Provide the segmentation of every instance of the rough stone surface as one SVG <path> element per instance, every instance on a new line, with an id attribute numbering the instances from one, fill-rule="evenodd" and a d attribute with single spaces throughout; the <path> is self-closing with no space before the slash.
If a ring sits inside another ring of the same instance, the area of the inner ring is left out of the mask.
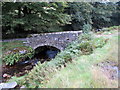
<path id="1" fill-rule="evenodd" d="M 0 90 L 6 88 L 14 88 L 18 85 L 17 84 L 16 82 L 11 82 L 7 83 L 0 83 Z"/>
<path id="2" fill-rule="evenodd" d="M 28 37 L 27 40 L 26 45 L 32 47 L 34 49 L 38 48 L 37 47 L 43 46 L 47 45 L 45 46 L 52 46 L 58 48 L 60 50 L 64 50 L 68 43 L 69 43 L 77 39 L 78 37 L 82 32 L 80 31 L 64 31 L 66 32 L 61 32 L 51 33 L 37 34 L 31 34 L 31 37 Z"/>

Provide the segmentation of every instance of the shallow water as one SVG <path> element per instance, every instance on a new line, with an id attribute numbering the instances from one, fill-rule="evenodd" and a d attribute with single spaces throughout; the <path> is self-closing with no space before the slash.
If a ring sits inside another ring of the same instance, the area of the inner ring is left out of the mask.
<path id="1" fill-rule="evenodd" d="M 28 74 L 28 70 L 29 71 L 40 61 L 42 63 L 46 62 L 44 61 L 49 61 L 55 57 L 57 55 L 58 51 L 52 50 L 46 50 L 43 54 L 39 53 L 36 54 L 33 58 L 29 60 L 29 59 L 24 60 L 26 61 L 21 61 L 17 63 L 16 64 L 11 66 L 6 66 L 5 64 L 1 67 L 3 68 L 2 71 L 2 76 L 4 76 L 2 79 L 3 82 L 5 82 L 11 78 L 13 76 L 17 76 L 17 77 L 25 75 L 27 72 Z"/>

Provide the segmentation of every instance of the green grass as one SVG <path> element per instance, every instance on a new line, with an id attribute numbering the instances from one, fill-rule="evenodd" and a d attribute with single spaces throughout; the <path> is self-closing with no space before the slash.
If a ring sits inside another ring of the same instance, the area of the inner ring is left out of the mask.
<path id="1" fill-rule="evenodd" d="M 9 42 L 2 42 L 2 49 L 3 53 L 4 53 L 17 47 L 25 47 L 25 44 L 24 46 L 23 41 L 13 41 Z"/>
<path id="2" fill-rule="evenodd" d="M 114 37 L 110 37 L 106 45 L 105 45 L 101 48 L 99 48 L 95 49 L 93 53 L 89 55 L 77 56 L 79 57 L 74 58 L 73 63 L 69 64 L 67 64 L 67 67 L 63 68 L 54 75 L 52 77 L 47 83 L 43 83 L 42 87 L 41 85 L 38 87 L 55 88 L 108 88 L 117 87 L 118 83 L 118 81 L 116 80 L 111 80 L 102 72 L 101 72 L 100 68 L 95 66 L 95 64 L 96 64 L 103 61 L 111 61 L 118 62 L 118 36 L 112 36 Z M 119 37 L 120 39 L 120 36 Z"/>

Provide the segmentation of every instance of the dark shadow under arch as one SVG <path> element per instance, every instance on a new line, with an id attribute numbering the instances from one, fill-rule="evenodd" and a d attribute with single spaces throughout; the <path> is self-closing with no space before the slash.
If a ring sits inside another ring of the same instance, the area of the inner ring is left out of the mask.
<path id="1" fill-rule="evenodd" d="M 57 54 L 58 53 L 61 51 L 57 48 L 53 46 L 50 46 L 46 45 L 44 46 L 40 46 L 35 49 L 35 53 L 34 57 L 37 59 L 40 59 L 41 63 L 46 62 L 44 61 L 49 61 L 54 58 L 55 58 L 55 57 Z"/>

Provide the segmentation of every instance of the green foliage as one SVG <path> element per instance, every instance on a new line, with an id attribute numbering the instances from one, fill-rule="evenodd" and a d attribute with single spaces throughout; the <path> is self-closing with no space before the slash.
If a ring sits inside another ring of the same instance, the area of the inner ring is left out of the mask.
<path id="1" fill-rule="evenodd" d="M 114 17 L 113 14 L 114 13 L 116 12 L 116 4 L 112 3 L 107 3 L 93 2 L 92 4 L 94 8 L 93 11 L 92 19 L 93 23 L 93 27 L 98 28 L 106 27 L 107 26 L 114 25 L 113 22 L 115 22 L 112 18 Z"/>
<path id="2" fill-rule="evenodd" d="M 4 2 L 2 5 L 3 14 L 2 17 L 3 24 L 2 22 L 3 30 L 3 31 L 5 35 L 8 34 L 20 33 L 31 32 L 43 33 L 44 32 L 52 32 L 56 30 L 56 28 L 60 30 L 58 31 L 61 31 L 60 27 L 66 24 L 70 24 L 71 18 L 68 14 L 64 13 L 64 8 L 68 7 L 66 6 L 68 5 L 64 2 L 53 2 L 49 3 L 45 2 L 14 2 L 16 3 L 11 2 L 7 3 L 8 2 Z"/>
<path id="3" fill-rule="evenodd" d="M 86 34 L 82 34 L 79 38 L 79 40 L 83 41 L 79 44 L 79 49 L 81 50 L 82 54 L 91 54 L 95 48 L 100 48 L 104 46 L 106 44 L 107 40 L 106 39 L 101 37 L 102 38 L 95 38 L 92 34 L 88 33 L 89 34 L 84 33 Z"/>
<path id="4" fill-rule="evenodd" d="M 46 76 L 48 76 L 52 73 L 50 72 L 54 72 L 55 69 L 52 67 L 47 66 L 46 63 L 42 64 L 39 62 L 38 63 L 31 71 L 26 77 L 25 75 L 25 78 L 21 80 L 20 84 L 23 85 L 24 85 L 28 88 L 38 88 L 39 85 L 41 85 L 41 83 L 45 81 L 46 79 L 47 81 L 49 77 Z"/>
<path id="5" fill-rule="evenodd" d="M 9 53 L 3 55 L 3 58 L 2 58 L 6 65 L 12 65 L 21 60 L 25 60 L 25 58 L 28 58 L 26 57 L 31 58 L 32 58 L 34 54 L 34 52 L 32 48 L 27 48 L 27 51 L 24 53 L 16 52 L 12 52 L 12 51 Z"/>
<path id="6" fill-rule="evenodd" d="M 69 50 L 65 50 L 67 51 L 64 51 L 58 54 L 56 58 L 55 56 L 55 63 L 57 60 L 58 64 L 64 65 L 62 64 L 64 64 L 71 60 L 72 58 L 72 54 Z M 57 66 L 57 63 L 56 64 Z"/>
<path id="7" fill-rule="evenodd" d="M 2 42 L 2 48 L 1 46 L 2 51 L 2 55 L 3 63 L 4 61 L 6 65 L 12 65 L 17 62 L 21 60 L 25 60 L 25 58 L 28 58 L 26 57 L 31 58 L 32 58 L 32 57 L 34 54 L 34 50 L 30 47 L 24 45 L 23 41 L 13 41 L 9 42 Z"/>
<path id="8" fill-rule="evenodd" d="M 95 2 L 76 2 L 78 3 L 74 2 L 70 2 L 72 3 L 68 3 L 69 7 L 67 10 L 68 14 L 70 14 L 72 18 L 72 24 L 69 26 L 73 27 L 70 29 L 77 30 L 83 30 L 83 32 L 88 31 L 88 33 L 91 29 L 92 28 L 98 29 L 104 27 L 112 26 L 115 25 L 119 25 L 119 10 L 118 6 L 119 8 L 119 3 L 117 4 L 111 2 L 107 3 Z M 87 28 L 89 29 L 86 29 Z"/>
<path id="9" fill-rule="evenodd" d="M 74 59 L 76 57 L 83 55 L 90 54 L 92 53 L 94 49 L 99 47 L 99 48 L 105 45 L 104 40 L 104 38 L 100 39 L 102 38 L 94 38 L 90 35 L 92 34 L 83 34 L 83 36 L 82 34 L 78 40 L 73 42 L 69 44 L 67 48 L 63 51 L 62 51 L 59 53 L 58 53 L 56 57 L 49 62 L 43 63 L 45 64 L 38 63 L 31 71 L 23 80 L 22 86 L 23 85 L 24 85 L 29 88 L 33 88 L 34 86 L 34 88 L 41 87 L 42 83 L 47 81 L 52 75 L 52 73 L 53 73 L 58 70 L 62 67 L 67 66 L 67 63 L 71 63 Z"/>
<path id="10" fill-rule="evenodd" d="M 107 28 L 103 28 L 102 31 L 109 31 L 116 30 L 120 30 L 120 26 L 114 26 Z"/>
<path id="11" fill-rule="evenodd" d="M 80 49 L 83 55 L 87 54 L 91 54 L 93 51 L 93 44 L 89 41 L 83 41 L 85 42 L 81 42 L 80 45 Z"/>
<path id="12" fill-rule="evenodd" d="M 92 29 L 92 28 L 90 24 L 84 24 L 83 27 L 82 31 L 83 29 L 83 33 L 89 33 Z"/>
<path id="13" fill-rule="evenodd" d="M 79 40 L 82 41 L 87 40 L 88 41 L 93 39 L 95 37 L 90 33 L 84 33 L 79 36 Z"/>
<path id="14" fill-rule="evenodd" d="M 11 35 L 15 33 L 35 33 L 54 32 L 63 31 L 63 27 L 66 27 L 68 31 L 69 30 L 82 30 L 82 28 L 84 32 L 91 30 L 91 28 L 99 29 L 99 28 L 111 26 L 115 25 L 119 25 L 119 20 L 118 20 L 120 15 L 119 10 L 120 12 L 119 5 L 120 5 L 118 1 L 117 5 L 116 3 L 108 2 L 110 3 L 92 2 L 47 2 L 23 2 L 22 3 L 18 2 L 12 3 L 14 2 L 5 2 L 3 3 L 2 4 L 2 19 L 3 23 L 2 24 L 3 34 L 5 34 L 5 36 L 10 34 Z M 67 26 L 68 24 L 68 28 Z"/>
<path id="15" fill-rule="evenodd" d="M 92 14 L 92 9 L 93 7 L 90 3 L 86 2 L 76 2 L 78 3 L 74 2 L 70 2 L 72 3 L 69 3 L 69 7 L 68 12 L 72 17 L 72 22 L 71 26 L 72 26 L 74 30 L 81 30 L 83 27 L 84 23 L 92 24 L 91 14 L 92 16 L 91 12 Z"/>

